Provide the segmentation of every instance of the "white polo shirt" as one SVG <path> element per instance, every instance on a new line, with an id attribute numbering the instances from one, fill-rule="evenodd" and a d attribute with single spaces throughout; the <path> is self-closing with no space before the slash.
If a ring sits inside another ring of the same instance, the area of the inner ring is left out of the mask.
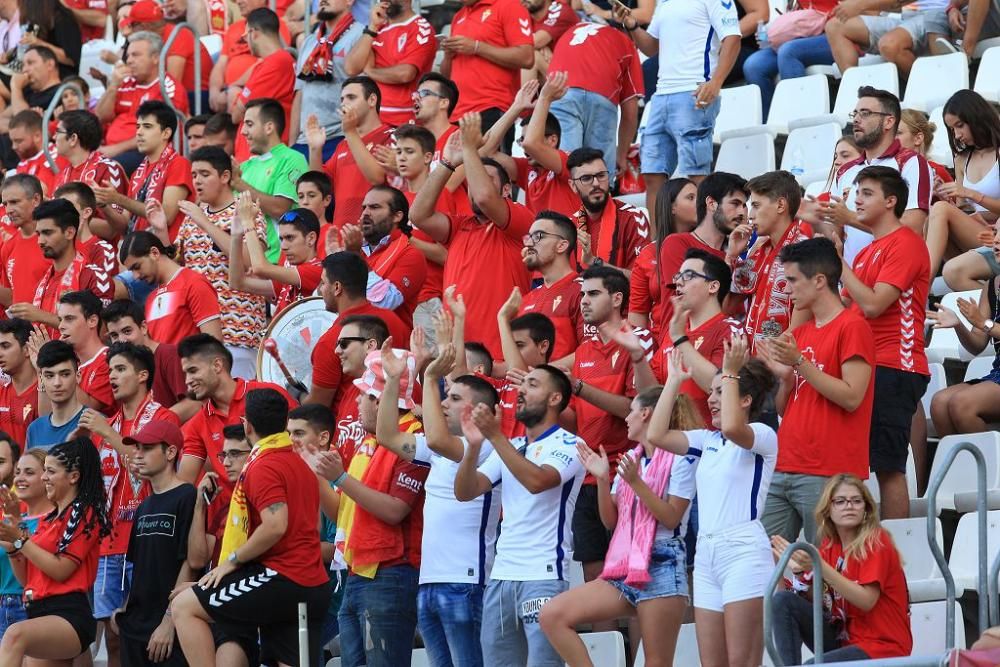
<path id="1" fill-rule="evenodd" d="M 751 449 L 746 449 L 723 438 L 721 431 L 697 430 L 685 432 L 690 450 L 700 450 L 701 455 L 696 474 L 696 485 L 699 502 L 699 534 L 710 534 L 760 518 L 777 461 L 778 439 L 774 430 L 762 423 L 749 424 L 754 433 L 754 443 Z"/>
<path id="2" fill-rule="evenodd" d="M 710 79 L 717 66 L 721 40 L 729 36 L 741 36 L 735 0 L 667 0 L 657 5 L 647 32 L 659 41 L 659 71 L 655 94 L 660 95 L 691 91 Z"/>
<path id="3" fill-rule="evenodd" d="M 416 446 L 413 463 L 431 468 L 424 486 L 425 496 L 423 515 L 422 551 L 419 584 L 439 583 L 486 584 L 493 563 L 500 506 L 498 494 L 492 491 L 469 502 L 459 502 L 454 495 L 454 480 L 460 464 L 429 450 L 425 434 L 415 434 Z M 482 447 L 478 463 L 482 465 L 493 452 L 492 446 L 487 440 Z M 467 446 L 466 438 L 462 438 L 463 446 Z"/>
<path id="4" fill-rule="evenodd" d="M 524 436 L 512 439 L 513 446 L 533 464 L 550 466 L 560 474 L 560 485 L 534 495 L 522 485 L 503 463 L 495 450 L 477 470 L 495 485 L 502 482 L 501 495 L 503 517 L 491 579 L 515 581 L 568 580 L 569 555 L 572 550 L 572 518 L 584 471 L 576 452 L 577 436 L 555 425 L 533 442 L 528 442 Z"/>

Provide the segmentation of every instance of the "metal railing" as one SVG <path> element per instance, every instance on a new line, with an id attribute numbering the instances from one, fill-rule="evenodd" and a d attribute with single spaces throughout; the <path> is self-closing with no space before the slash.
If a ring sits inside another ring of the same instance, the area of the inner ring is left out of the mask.
<path id="1" fill-rule="evenodd" d="M 945 631 L 946 647 L 949 651 L 955 647 L 955 582 L 942 549 L 937 540 L 936 528 L 937 512 L 937 493 L 957 455 L 963 451 L 969 452 L 974 458 L 976 462 L 977 489 L 978 561 L 979 572 L 977 585 L 978 599 L 978 620 L 980 631 L 988 627 L 990 599 L 988 595 L 987 502 L 986 463 L 982 452 L 968 441 L 957 444 L 945 454 L 942 464 L 931 480 L 926 492 L 927 503 L 927 519 L 928 545 L 944 579 L 946 591 L 946 626 Z"/>
<path id="2" fill-rule="evenodd" d="M 178 130 L 174 135 L 175 148 L 179 152 L 183 152 L 184 135 L 183 124 L 186 120 L 186 115 L 175 106 L 167 91 L 166 84 L 166 63 L 169 50 L 180 33 L 185 30 L 189 31 L 192 35 L 194 42 L 193 56 L 194 60 L 194 75 L 193 106 L 195 115 L 200 115 L 202 106 L 202 87 L 201 46 L 200 35 L 196 28 L 188 22 L 181 22 L 176 25 L 170 36 L 164 44 L 159 62 L 158 69 L 160 92 L 164 102 L 173 109 L 179 120 Z"/>
<path id="3" fill-rule="evenodd" d="M 53 173 L 58 174 L 60 170 L 49 149 L 51 139 L 49 129 L 50 121 L 55 110 L 61 103 L 61 97 L 65 90 L 73 90 L 78 96 L 83 107 L 84 103 L 85 97 L 81 88 L 76 83 L 68 82 L 60 85 L 57 89 L 52 99 L 43 114 L 42 123 L 42 145 L 44 154 L 49 167 Z"/>
<path id="4" fill-rule="evenodd" d="M 823 641 L 824 627 L 823 604 L 823 586 L 821 565 L 822 559 L 816 547 L 806 541 L 797 541 L 787 547 L 778 562 L 765 591 L 764 600 L 764 635 L 766 651 L 776 667 L 783 667 L 783 663 L 774 645 L 772 622 L 773 593 L 780 581 L 791 557 L 796 551 L 803 550 L 809 555 L 813 567 L 812 590 L 813 622 L 813 642 L 814 662 L 818 664 L 822 663 L 824 650 Z"/>

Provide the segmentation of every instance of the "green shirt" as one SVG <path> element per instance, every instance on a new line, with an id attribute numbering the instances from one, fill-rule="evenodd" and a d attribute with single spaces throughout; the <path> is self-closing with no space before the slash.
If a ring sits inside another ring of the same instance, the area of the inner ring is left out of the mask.
<path id="1" fill-rule="evenodd" d="M 241 165 L 242 179 L 250 186 L 269 196 L 279 196 L 288 198 L 293 204 L 297 202 L 296 182 L 301 175 L 308 170 L 308 163 L 301 153 L 283 144 L 279 144 L 266 154 L 253 156 Z M 267 240 L 266 259 L 276 265 L 281 253 L 276 220 L 265 215 L 267 226 Z"/>

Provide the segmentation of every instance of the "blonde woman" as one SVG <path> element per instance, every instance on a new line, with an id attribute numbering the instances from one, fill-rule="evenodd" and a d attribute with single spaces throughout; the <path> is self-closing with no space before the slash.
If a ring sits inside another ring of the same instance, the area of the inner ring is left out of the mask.
<path id="1" fill-rule="evenodd" d="M 901 115 L 897 137 L 902 147 L 916 152 L 926 157 L 934 140 L 937 124 L 930 122 L 926 113 L 913 109 L 903 109 Z M 935 181 L 935 190 L 943 183 L 948 183 L 954 180 L 946 166 L 928 159 L 928 163 L 934 171 Z"/>
<path id="2" fill-rule="evenodd" d="M 602 446 L 598 454 L 582 443 L 577 448 L 582 464 L 597 479 L 599 515 L 606 529 L 614 532 L 602 576 L 549 600 L 541 610 L 540 625 L 553 646 L 570 667 L 593 667 L 586 648 L 575 629 L 577 625 L 637 616 L 647 667 L 672 666 L 677 638 L 688 600 L 685 541 L 690 505 L 695 493 L 695 476 L 700 455 L 676 456 L 652 446 L 647 437 L 648 425 L 664 387 L 656 386 L 642 391 L 633 400 L 626 420 L 628 439 L 641 444 L 619 461 L 616 480 L 611 484 L 608 458 Z M 677 396 L 670 427 L 681 431 L 701 428 L 702 421 L 693 401 L 686 395 Z"/>
<path id="3" fill-rule="evenodd" d="M 839 474 L 830 479 L 821 496 L 815 512 L 824 586 L 824 662 L 891 658 L 911 655 L 912 646 L 908 609 L 908 591 L 900 557 L 890 535 L 881 527 L 873 498 L 860 479 L 852 474 Z M 776 593 L 773 598 L 774 638 L 777 651 L 786 665 L 801 665 L 801 645 L 812 645 L 811 561 L 806 553 L 799 550 L 790 558 L 789 565 L 793 573 L 792 589 Z M 771 540 L 774 556 L 779 558 L 789 544 L 784 538 L 775 535 Z"/>

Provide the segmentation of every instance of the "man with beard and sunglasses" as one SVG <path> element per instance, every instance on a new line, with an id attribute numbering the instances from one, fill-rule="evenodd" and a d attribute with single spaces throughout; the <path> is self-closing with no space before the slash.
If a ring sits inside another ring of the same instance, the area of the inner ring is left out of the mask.
<path id="1" fill-rule="evenodd" d="M 414 121 L 413 96 L 420 76 L 431 70 L 437 48 L 437 40 L 432 25 L 413 10 L 408 0 L 383 0 L 373 3 L 368 24 L 346 59 L 345 66 L 349 75 L 366 74 L 377 82 L 382 92 L 382 119 L 389 124 L 398 126 Z"/>
<path id="2" fill-rule="evenodd" d="M 698 186 L 696 206 L 697 219 L 701 222 L 690 233 L 675 233 L 666 237 L 659 252 L 659 267 L 665 280 L 678 272 L 690 248 L 700 248 L 724 260 L 726 243 L 731 232 L 747 220 L 746 200 L 746 181 L 738 175 L 725 172 L 716 172 L 704 178 Z M 673 314 L 673 299 L 676 287 L 671 283 L 663 285 L 662 297 L 664 305 L 663 322 L 669 322 Z"/>
<path id="3" fill-rule="evenodd" d="M 583 147 L 571 152 L 566 163 L 571 187 L 579 197 L 582 205 L 575 217 L 578 228 L 578 260 L 584 267 L 599 264 L 610 265 L 620 270 L 629 278 L 631 268 L 643 247 L 650 242 L 650 230 L 647 214 L 640 209 L 610 197 L 611 177 L 601 149 Z"/>

